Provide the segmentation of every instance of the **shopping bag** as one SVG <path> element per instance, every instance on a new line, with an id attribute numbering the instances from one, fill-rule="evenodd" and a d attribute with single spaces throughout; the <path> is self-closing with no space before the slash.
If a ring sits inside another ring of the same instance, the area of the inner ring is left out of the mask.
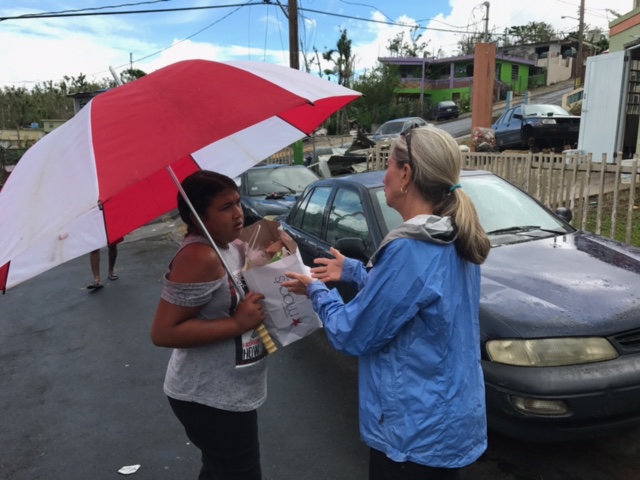
<path id="1" fill-rule="evenodd" d="M 323 326 L 313 308 L 311 300 L 304 296 L 290 293 L 287 288 L 282 286 L 282 282 L 289 280 L 284 273 L 289 271 L 310 275 L 310 269 L 304 265 L 296 244 L 281 228 L 278 221 L 262 220 L 243 229 L 240 238 L 245 244 L 247 261 L 242 273 L 245 283 L 250 290 L 264 295 L 265 325 L 271 336 L 283 347 L 306 336 Z"/>

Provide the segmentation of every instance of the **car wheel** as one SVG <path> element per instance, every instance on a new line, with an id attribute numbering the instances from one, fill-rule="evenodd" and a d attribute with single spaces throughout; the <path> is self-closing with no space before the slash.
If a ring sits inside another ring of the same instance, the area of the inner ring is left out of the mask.
<path id="1" fill-rule="evenodd" d="M 531 128 L 529 127 L 528 127 L 524 129 L 522 136 L 522 148 L 527 149 L 532 149 L 536 146 L 536 142 Z"/>

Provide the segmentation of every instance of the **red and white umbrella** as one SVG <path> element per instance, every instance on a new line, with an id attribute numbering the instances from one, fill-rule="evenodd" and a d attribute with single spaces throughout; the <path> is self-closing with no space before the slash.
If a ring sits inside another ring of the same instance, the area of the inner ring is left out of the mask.
<path id="1" fill-rule="evenodd" d="M 108 244 L 176 207 L 177 188 L 167 169 L 171 168 L 179 180 L 200 169 L 212 170 L 234 177 L 276 152 L 309 134 L 333 113 L 359 97 L 360 93 L 303 72 L 286 67 L 258 62 L 219 62 L 192 60 L 170 65 L 133 82 L 98 95 L 70 120 L 38 142 L 25 153 L 0 192 L 0 290 L 5 290 L 60 264 Z"/>

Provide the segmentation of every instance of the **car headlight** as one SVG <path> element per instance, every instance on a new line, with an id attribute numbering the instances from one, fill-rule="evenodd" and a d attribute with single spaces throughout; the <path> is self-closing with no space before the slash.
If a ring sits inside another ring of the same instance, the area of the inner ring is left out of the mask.
<path id="1" fill-rule="evenodd" d="M 527 340 L 511 339 L 491 340 L 487 342 L 486 349 L 489 357 L 492 362 L 518 366 L 539 367 L 570 365 L 598 362 L 618 358 L 618 353 L 607 339 L 598 337 L 590 337 L 586 338 L 566 338 L 532 339 Z"/>

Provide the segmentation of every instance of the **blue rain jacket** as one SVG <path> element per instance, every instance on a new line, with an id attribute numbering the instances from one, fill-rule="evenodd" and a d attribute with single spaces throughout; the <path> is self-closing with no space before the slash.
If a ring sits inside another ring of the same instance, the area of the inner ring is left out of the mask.
<path id="1" fill-rule="evenodd" d="M 480 267 L 459 258 L 454 244 L 455 234 L 449 219 L 432 216 L 419 216 L 391 231 L 372 259 L 374 265 L 368 274 L 359 260 L 346 259 L 341 280 L 352 282 L 361 287 L 358 295 L 346 305 L 336 290 L 330 290 L 320 281 L 313 281 L 307 289 L 315 308 L 322 320 L 329 340 L 337 350 L 359 357 L 359 408 L 361 437 L 367 445 L 382 452 L 396 462 L 408 461 L 434 467 L 457 468 L 473 463 L 484 451 L 487 444 L 484 384 L 480 361 L 480 343 L 478 317 L 480 286 Z M 442 225 L 450 229 L 443 234 Z"/>

